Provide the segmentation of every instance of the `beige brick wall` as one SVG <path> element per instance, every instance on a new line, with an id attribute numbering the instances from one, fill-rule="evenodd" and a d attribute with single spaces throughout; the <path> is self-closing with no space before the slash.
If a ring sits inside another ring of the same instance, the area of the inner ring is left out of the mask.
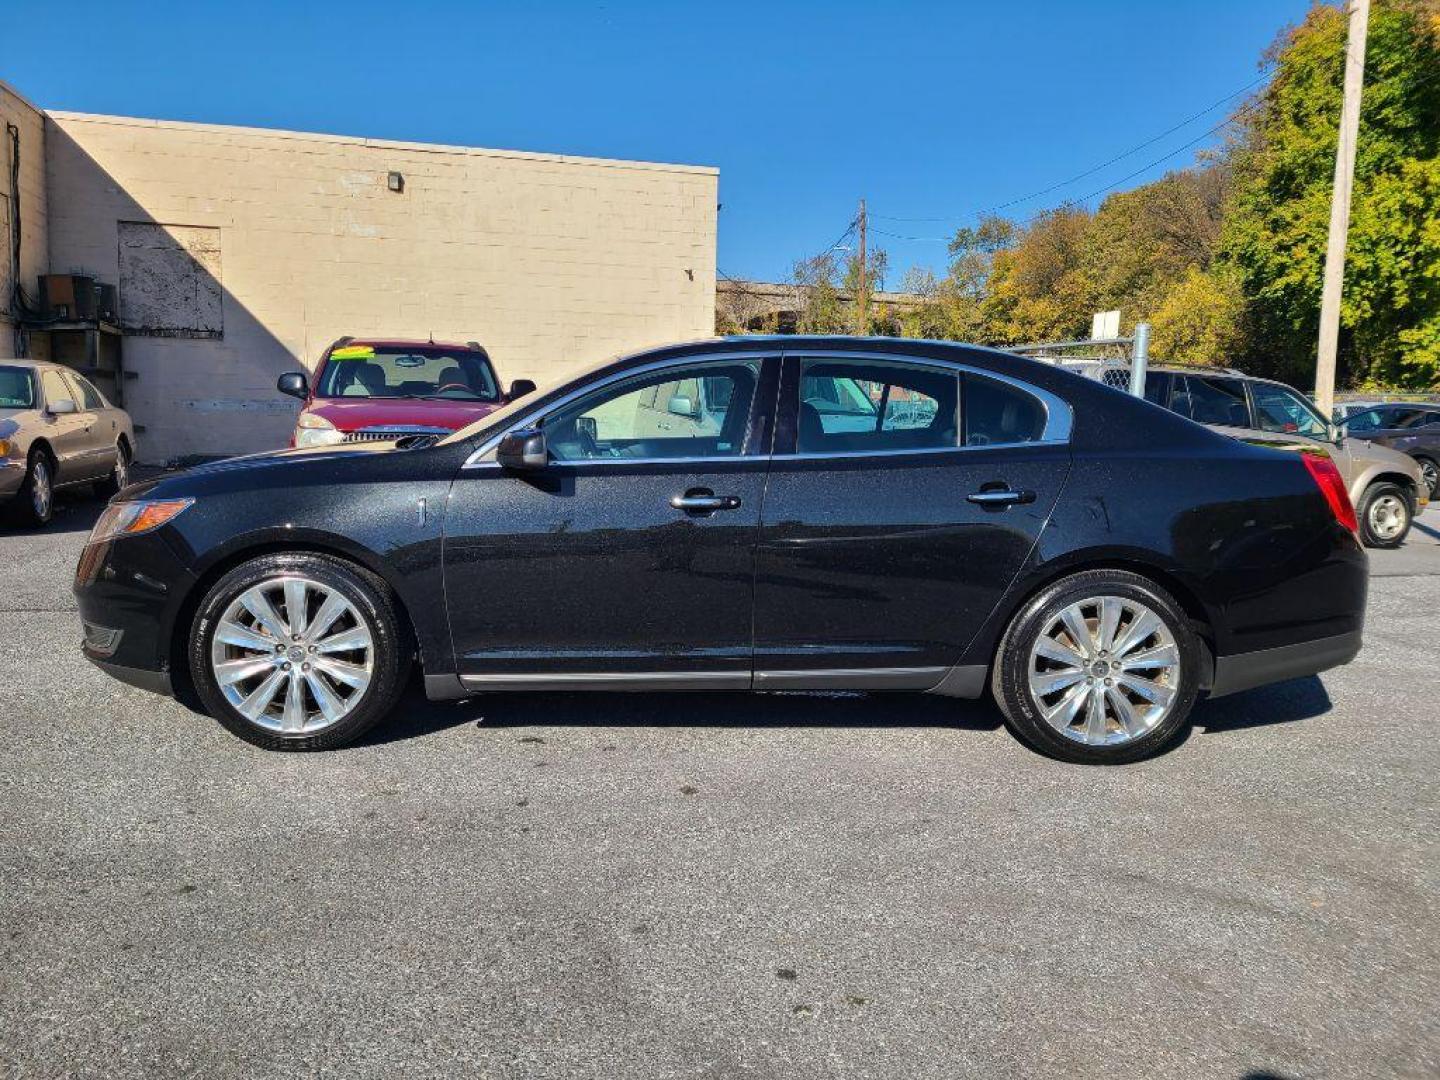
<path id="1" fill-rule="evenodd" d="M 219 228 L 224 335 L 220 341 L 127 336 L 126 364 L 140 376 L 126 386 L 126 405 L 145 428 L 140 457 L 154 461 L 189 453 L 230 453 L 282 445 L 291 431 L 296 406 L 273 389 L 277 374 L 314 361 L 325 345 L 344 333 L 479 341 L 487 346 L 503 379 L 553 377 L 613 354 L 663 342 L 711 335 L 714 323 L 717 171 L 707 168 L 564 157 L 50 112 L 46 136 L 50 203 L 49 268 L 118 281 L 118 221 Z M 404 174 L 404 193 L 389 192 L 385 178 L 391 170 Z"/>
<path id="2" fill-rule="evenodd" d="M 20 131 L 20 169 L 19 182 L 21 235 L 20 282 L 32 299 L 36 297 L 39 275 L 45 272 L 48 246 L 45 171 L 44 114 L 4 83 L 0 82 L 0 152 L 0 356 L 10 356 L 15 350 L 12 313 L 13 281 L 11 265 L 12 223 L 10 207 L 11 179 L 11 145 L 6 126 L 12 124 Z"/>

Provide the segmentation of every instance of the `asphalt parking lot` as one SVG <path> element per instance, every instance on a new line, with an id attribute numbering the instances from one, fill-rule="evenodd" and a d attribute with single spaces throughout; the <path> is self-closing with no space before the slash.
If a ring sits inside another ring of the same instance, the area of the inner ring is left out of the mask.
<path id="1" fill-rule="evenodd" d="M 70 501 L 46 534 L 0 530 L 0 732 L 0 1069 L 8 1076 L 979 1077 L 1003 1076 L 1432 1077 L 1440 1073 L 1440 885 L 1436 775 L 1440 775 L 1440 510 L 1428 512 L 1402 551 L 1375 555 L 1365 651 L 1346 669 L 1200 706 L 1192 736 L 1164 758 L 1120 769 L 1088 770 L 1047 761 L 1011 741 L 989 705 L 903 696 L 500 696 L 436 707 L 412 691 L 399 718 L 358 748 L 326 755 L 265 755 L 178 704 L 115 684 L 81 659 L 68 581 L 96 507 Z"/>

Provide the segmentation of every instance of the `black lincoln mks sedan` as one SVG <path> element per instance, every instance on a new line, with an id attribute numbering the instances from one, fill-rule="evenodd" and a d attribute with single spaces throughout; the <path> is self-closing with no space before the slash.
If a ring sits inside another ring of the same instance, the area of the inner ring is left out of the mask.
<path id="1" fill-rule="evenodd" d="M 126 488 L 104 512 L 78 565 L 76 584 L 86 655 L 120 680 L 166 693 L 182 679 L 221 723 L 243 739 L 270 749 L 333 749 L 354 739 L 393 709 L 414 663 L 432 700 L 498 690 L 909 690 L 969 699 L 991 692 L 1013 733 L 1040 752 L 1080 763 L 1121 763 L 1156 753 L 1180 733 L 1195 701 L 1345 664 L 1359 650 L 1368 571 L 1345 488 L 1329 458 L 1307 447 L 1244 444 L 1092 380 L 1005 353 L 941 342 L 789 337 L 730 339 L 666 347 L 604 364 L 569 382 L 517 400 L 455 434 L 275 452 L 227 461 Z"/>

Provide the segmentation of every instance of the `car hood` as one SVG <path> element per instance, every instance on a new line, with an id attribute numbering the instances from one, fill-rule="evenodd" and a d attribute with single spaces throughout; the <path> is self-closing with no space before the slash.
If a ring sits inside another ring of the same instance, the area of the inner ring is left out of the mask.
<path id="1" fill-rule="evenodd" d="M 364 442 L 275 450 L 228 458 L 198 465 L 176 472 L 166 473 L 127 487 L 121 499 L 127 501 L 150 497 L 159 498 L 182 497 L 193 493 L 188 488 L 193 481 L 240 472 L 282 472 L 304 466 L 329 461 L 340 463 L 347 461 L 357 462 L 378 455 L 404 451 L 399 440 L 377 440 Z M 257 483 L 269 487 L 286 483 L 287 477 L 280 475 L 257 479 Z"/>
<path id="2" fill-rule="evenodd" d="M 489 402 L 427 399 L 317 398 L 306 407 L 306 412 L 322 417 L 341 431 L 353 431 L 373 427 L 430 428 L 454 431 L 466 426 L 498 409 L 502 403 Z"/>

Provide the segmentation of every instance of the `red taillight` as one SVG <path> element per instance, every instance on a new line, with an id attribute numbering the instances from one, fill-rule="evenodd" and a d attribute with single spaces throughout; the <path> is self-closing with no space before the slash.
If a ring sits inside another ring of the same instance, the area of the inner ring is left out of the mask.
<path id="1" fill-rule="evenodd" d="M 1324 496 L 1336 520 L 1353 532 L 1358 532 L 1358 520 L 1346 488 L 1343 478 L 1334 462 L 1326 455 L 1306 453 L 1301 455 L 1305 466 Z"/>

